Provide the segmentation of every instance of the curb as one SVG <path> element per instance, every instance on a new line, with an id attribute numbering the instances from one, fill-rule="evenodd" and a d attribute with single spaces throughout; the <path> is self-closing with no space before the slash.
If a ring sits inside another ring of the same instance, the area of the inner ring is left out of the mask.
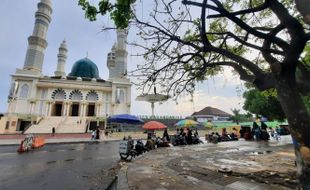
<path id="1" fill-rule="evenodd" d="M 127 173 L 128 166 L 123 166 L 119 171 L 117 177 L 117 190 L 129 190 L 128 184 Z"/>
<path id="2" fill-rule="evenodd" d="M 73 144 L 88 143 L 93 143 L 95 142 L 90 140 L 88 141 L 76 141 L 60 142 L 46 142 L 45 145 L 50 145 L 65 144 Z M 19 143 L 11 143 L 9 144 L 0 144 L 0 148 L 2 146 L 17 146 L 21 144 Z M 96 142 L 94 143 L 100 143 L 109 142 L 120 141 L 117 139 L 113 139 L 109 140 L 105 140 Z"/>

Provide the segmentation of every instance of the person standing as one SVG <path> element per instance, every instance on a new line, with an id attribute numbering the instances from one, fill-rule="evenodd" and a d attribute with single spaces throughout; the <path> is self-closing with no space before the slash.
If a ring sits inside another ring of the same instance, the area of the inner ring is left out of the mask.
<path id="1" fill-rule="evenodd" d="M 53 127 L 52 130 L 52 136 L 56 135 L 55 134 L 55 127 Z"/>
<path id="2" fill-rule="evenodd" d="M 95 140 L 96 132 L 97 131 L 93 130 L 91 136 L 91 140 Z"/>
<path id="3" fill-rule="evenodd" d="M 96 140 L 99 140 L 100 138 L 100 132 L 99 127 L 97 127 L 96 132 Z"/>

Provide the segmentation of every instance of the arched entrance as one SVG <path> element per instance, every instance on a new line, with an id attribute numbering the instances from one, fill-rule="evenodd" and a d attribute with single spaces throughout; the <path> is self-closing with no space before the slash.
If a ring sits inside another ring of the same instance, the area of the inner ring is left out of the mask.
<path id="1" fill-rule="evenodd" d="M 87 109 L 87 116 L 95 116 L 95 103 L 89 103 Z"/>
<path id="2" fill-rule="evenodd" d="M 89 103 L 87 107 L 87 116 L 96 116 L 96 107 L 95 102 L 98 101 L 98 95 L 96 91 L 92 90 L 88 92 L 86 96 L 86 99 Z"/>
<path id="3" fill-rule="evenodd" d="M 63 102 L 57 102 L 53 105 L 52 114 L 50 115 L 55 116 L 62 116 L 63 104 Z"/>
<path id="4" fill-rule="evenodd" d="M 70 116 L 79 116 L 80 114 L 80 103 L 78 102 L 82 101 L 83 97 L 83 96 L 80 90 L 75 89 L 75 90 L 72 91 L 69 96 L 69 99 L 74 101 L 76 101 L 72 103 L 70 112 Z"/>
<path id="5" fill-rule="evenodd" d="M 56 101 L 52 106 L 51 112 L 51 116 L 61 116 L 63 115 L 63 111 L 64 105 L 63 107 L 63 102 L 66 98 L 66 94 L 64 90 L 62 89 L 56 89 L 52 94 L 52 99 L 56 100 Z"/>
<path id="6" fill-rule="evenodd" d="M 71 114 L 69 115 L 74 116 L 79 116 L 79 112 L 80 104 L 78 103 L 72 103 L 71 108 L 71 113 L 70 111 Z"/>

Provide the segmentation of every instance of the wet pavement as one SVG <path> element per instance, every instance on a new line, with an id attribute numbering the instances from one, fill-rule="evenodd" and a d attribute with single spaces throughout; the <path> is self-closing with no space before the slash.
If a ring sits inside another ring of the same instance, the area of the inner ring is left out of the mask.
<path id="1" fill-rule="evenodd" d="M 72 144 L 44 145 L 46 146 L 34 151 L 20 154 L 16 152 L 18 146 L 0 146 L 0 166 L 1 170 L 0 175 L 0 189 L 33 189 L 31 190 L 42 189 L 106 189 L 114 179 L 117 170 L 115 168 L 118 164 L 119 159 L 118 150 L 118 142 L 102 142 L 92 144 L 88 143 Z"/>
<path id="2" fill-rule="evenodd" d="M 297 183 L 295 172 L 295 159 L 293 147 L 290 136 L 286 136 L 279 141 L 272 140 L 268 142 L 264 142 L 246 141 L 242 140 L 233 142 L 223 142 L 216 144 L 208 144 L 183 146 L 157 149 L 141 156 L 129 163 L 123 163 L 123 168 L 127 168 L 125 172 L 128 182 L 128 189 L 143 189 L 147 190 L 152 189 L 213 189 L 228 189 L 232 190 L 243 189 L 252 189 L 277 190 L 294 189 Z"/>

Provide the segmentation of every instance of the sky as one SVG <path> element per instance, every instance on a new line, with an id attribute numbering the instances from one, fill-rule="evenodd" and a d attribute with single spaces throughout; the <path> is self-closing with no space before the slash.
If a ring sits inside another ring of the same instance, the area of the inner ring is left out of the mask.
<path id="1" fill-rule="evenodd" d="M 113 26 L 113 22 L 106 17 L 98 17 L 97 22 L 91 22 L 85 19 L 83 10 L 77 4 L 78 0 L 52 0 L 53 6 L 52 20 L 49 26 L 47 37 L 48 45 L 46 49 L 43 67 L 43 74 L 47 76 L 53 75 L 57 65 L 57 53 L 61 42 L 65 39 L 69 50 L 66 65 L 66 74 L 70 73 L 72 65 L 78 60 L 87 56 L 98 66 L 100 78 L 108 79 L 108 69 L 106 65 L 107 55 L 116 40 L 116 35 L 114 30 L 102 32 L 101 30 L 103 26 Z M 37 9 L 38 0 L 20 0 L 16 1 L 8 0 L 1 0 L 0 13 L 1 28 L 0 33 L 0 57 L 0 113 L 5 113 L 7 110 L 7 98 L 11 82 L 10 74 L 14 74 L 17 68 L 23 68 L 26 51 L 28 44 L 27 39 L 32 33 L 34 25 L 34 14 Z M 180 97 L 177 103 L 170 100 L 160 104 L 155 104 L 155 115 L 190 116 L 194 111 L 198 111 L 209 105 L 230 113 L 233 108 L 242 109 L 243 102 L 242 93 L 244 90 L 243 82 L 229 70 L 225 70 L 224 74 L 217 76 L 198 84 L 193 100 L 188 96 Z M 132 99 L 131 114 L 138 115 L 151 115 L 151 107 L 149 103 L 134 100 L 141 92 L 137 91 L 135 86 L 132 86 Z M 135 53 L 134 47 L 127 47 L 128 55 L 128 71 L 134 70 L 137 64 L 143 64 L 143 59 L 130 56 Z M 129 31 L 128 42 L 133 41 L 137 39 L 135 32 Z"/>

